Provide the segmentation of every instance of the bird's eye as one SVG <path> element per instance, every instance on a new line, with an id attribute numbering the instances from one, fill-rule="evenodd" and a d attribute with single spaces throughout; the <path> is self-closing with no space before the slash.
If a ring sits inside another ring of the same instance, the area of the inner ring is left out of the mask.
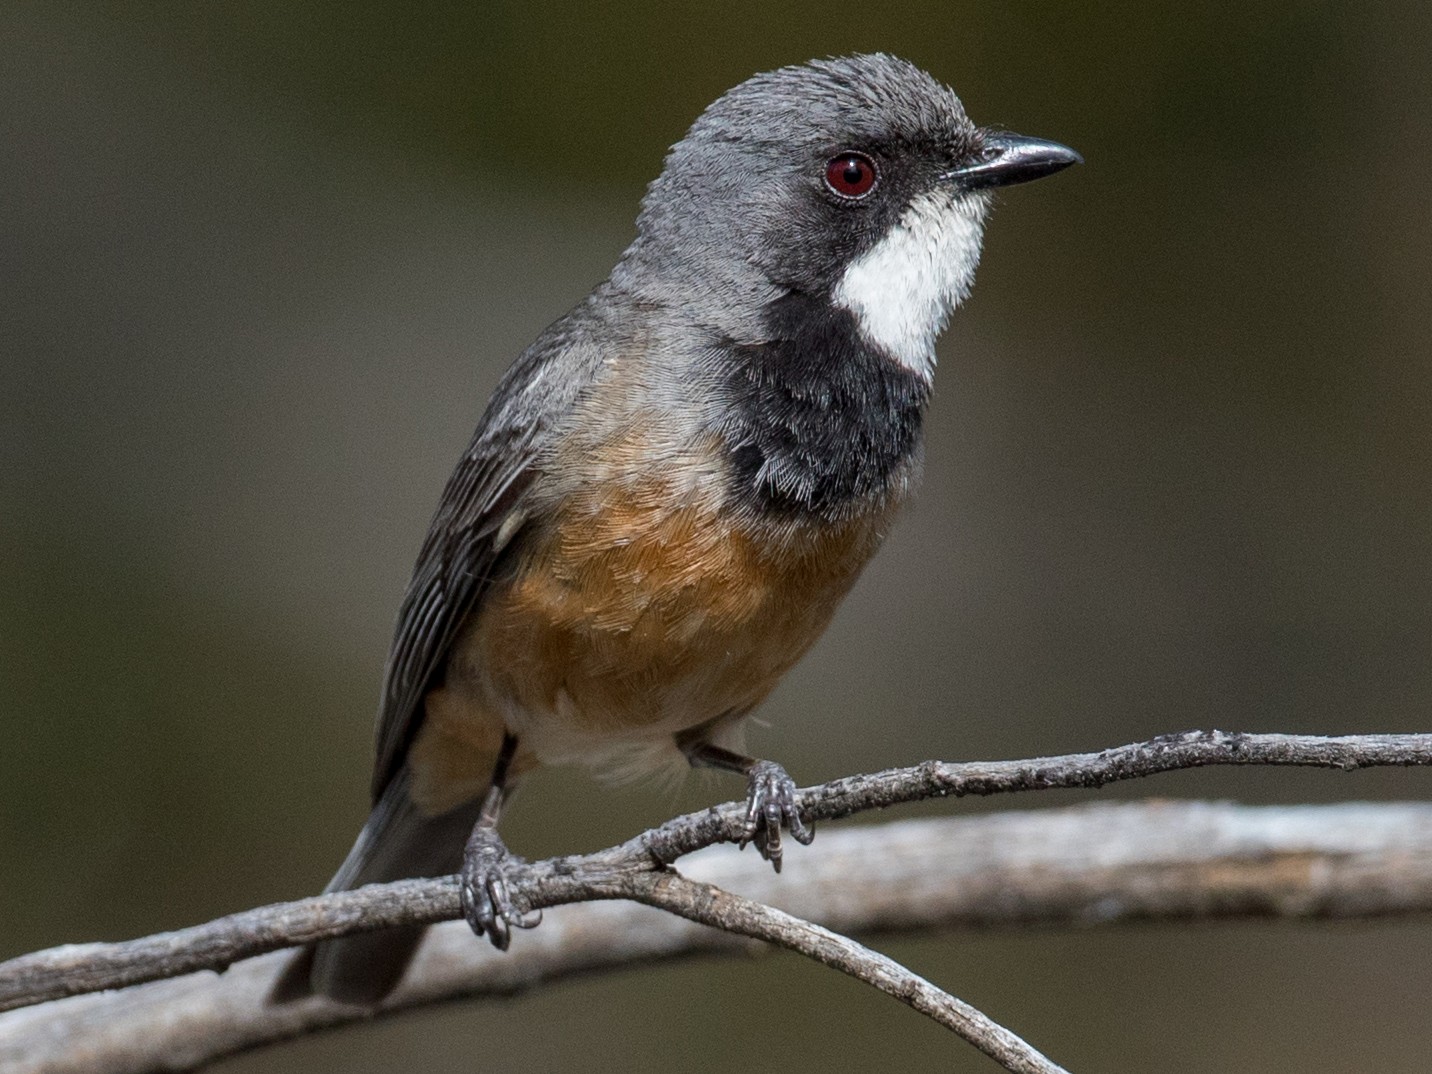
<path id="1" fill-rule="evenodd" d="M 856 152 L 844 152 L 831 159 L 826 165 L 825 178 L 828 187 L 836 194 L 844 198 L 857 199 L 865 197 L 874 188 L 877 176 L 874 162 L 864 154 Z"/>

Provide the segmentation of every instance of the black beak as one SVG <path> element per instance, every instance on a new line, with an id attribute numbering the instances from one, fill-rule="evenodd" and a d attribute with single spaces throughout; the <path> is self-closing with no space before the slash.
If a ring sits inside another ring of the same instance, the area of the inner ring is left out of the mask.
<path id="1" fill-rule="evenodd" d="M 944 174 L 941 178 L 957 183 L 966 191 L 1017 184 L 1045 177 L 1084 160 L 1079 153 L 1061 144 L 1042 139 L 1001 132 L 984 132 L 980 157 L 966 165 Z"/>

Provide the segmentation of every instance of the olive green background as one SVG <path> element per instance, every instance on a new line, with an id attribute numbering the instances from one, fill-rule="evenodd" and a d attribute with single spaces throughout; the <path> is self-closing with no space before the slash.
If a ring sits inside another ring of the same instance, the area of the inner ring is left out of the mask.
<path id="1" fill-rule="evenodd" d="M 364 817 L 372 714 L 393 613 L 438 492 L 504 363 L 605 273 L 626 242 L 643 185 L 706 102 L 755 71 L 822 55 L 885 48 L 922 64 L 960 91 L 974 119 L 1073 144 L 1088 164 L 1000 199 L 975 294 L 943 340 L 924 492 L 824 639 L 766 706 L 750 741 L 806 782 L 933 757 L 1009 757 L 1088 749 L 1194 726 L 1317 732 L 1427 729 L 1432 698 L 1432 76 L 1432 8 L 1418 0 L 1372 4 L 1027 2 L 627 4 L 8 4 L 0 23 L 0 957 L 65 941 L 137 935 L 320 889 Z M 1256 923 L 884 939 L 877 943 L 1080 1071 L 1424 1071 L 1432 1044 L 1432 928 L 1422 921 L 1338 927 Z M 986 1059 L 885 997 L 790 957 L 641 970 L 567 984 L 509 1003 L 465 1004 L 312 1039 L 224 1064 L 225 1071 L 753 1070 L 994 1069 Z M 738 781 L 694 778 L 679 795 L 543 772 L 513 806 L 508 841 L 527 855 L 595 848 L 681 809 L 737 795 Z M 1428 774 L 1229 771 L 1187 773 L 1101 792 L 1278 801 L 1427 797 Z M 1091 801 L 1071 794 L 928 807 L 939 814 Z"/>

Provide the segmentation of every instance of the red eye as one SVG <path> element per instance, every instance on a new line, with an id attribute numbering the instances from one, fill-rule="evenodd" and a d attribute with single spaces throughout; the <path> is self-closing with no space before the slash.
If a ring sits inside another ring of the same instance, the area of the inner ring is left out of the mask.
<path id="1" fill-rule="evenodd" d="M 846 152 L 831 159 L 827 165 L 825 175 L 827 185 L 834 193 L 847 198 L 862 198 L 872 190 L 876 181 L 876 170 L 873 161 L 862 153 Z"/>

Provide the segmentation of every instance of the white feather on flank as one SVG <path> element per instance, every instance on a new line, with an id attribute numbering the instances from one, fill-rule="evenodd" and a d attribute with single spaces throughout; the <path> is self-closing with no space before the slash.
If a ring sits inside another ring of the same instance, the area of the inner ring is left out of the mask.
<path id="1" fill-rule="evenodd" d="M 507 705 L 505 725 L 544 766 L 582 766 L 602 783 L 619 784 L 651 779 L 659 785 L 675 788 L 690 766 L 677 744 L 678 733 L 710 723 L 712 717 L 696 698 L 714 693 L 708 676 L 699 676 L 666 696 L 665 716 L 646 725 L 619 730 L 588 724 L 579 717 L 572 699 L 565 689 L 557 692 L 555 709 L 533 713 Z M 739 752 L 744 751 L 744 717 L 735 717 L 707 727 L 706 742 Z"/>
<path id="2" fill-rule="evenodd" d="M 973 283 L 981 249 L 983 225 L 988 203 L 985 196 L 937 189 L 914 200 L 891 230 L 877 244 L 849 264 L 833 293 L 834 302 L 854 314 L 864 336 L 916 375 L 931 379 L 935 363 L 934 343 L 955 306 L 967 296 Z"/>

